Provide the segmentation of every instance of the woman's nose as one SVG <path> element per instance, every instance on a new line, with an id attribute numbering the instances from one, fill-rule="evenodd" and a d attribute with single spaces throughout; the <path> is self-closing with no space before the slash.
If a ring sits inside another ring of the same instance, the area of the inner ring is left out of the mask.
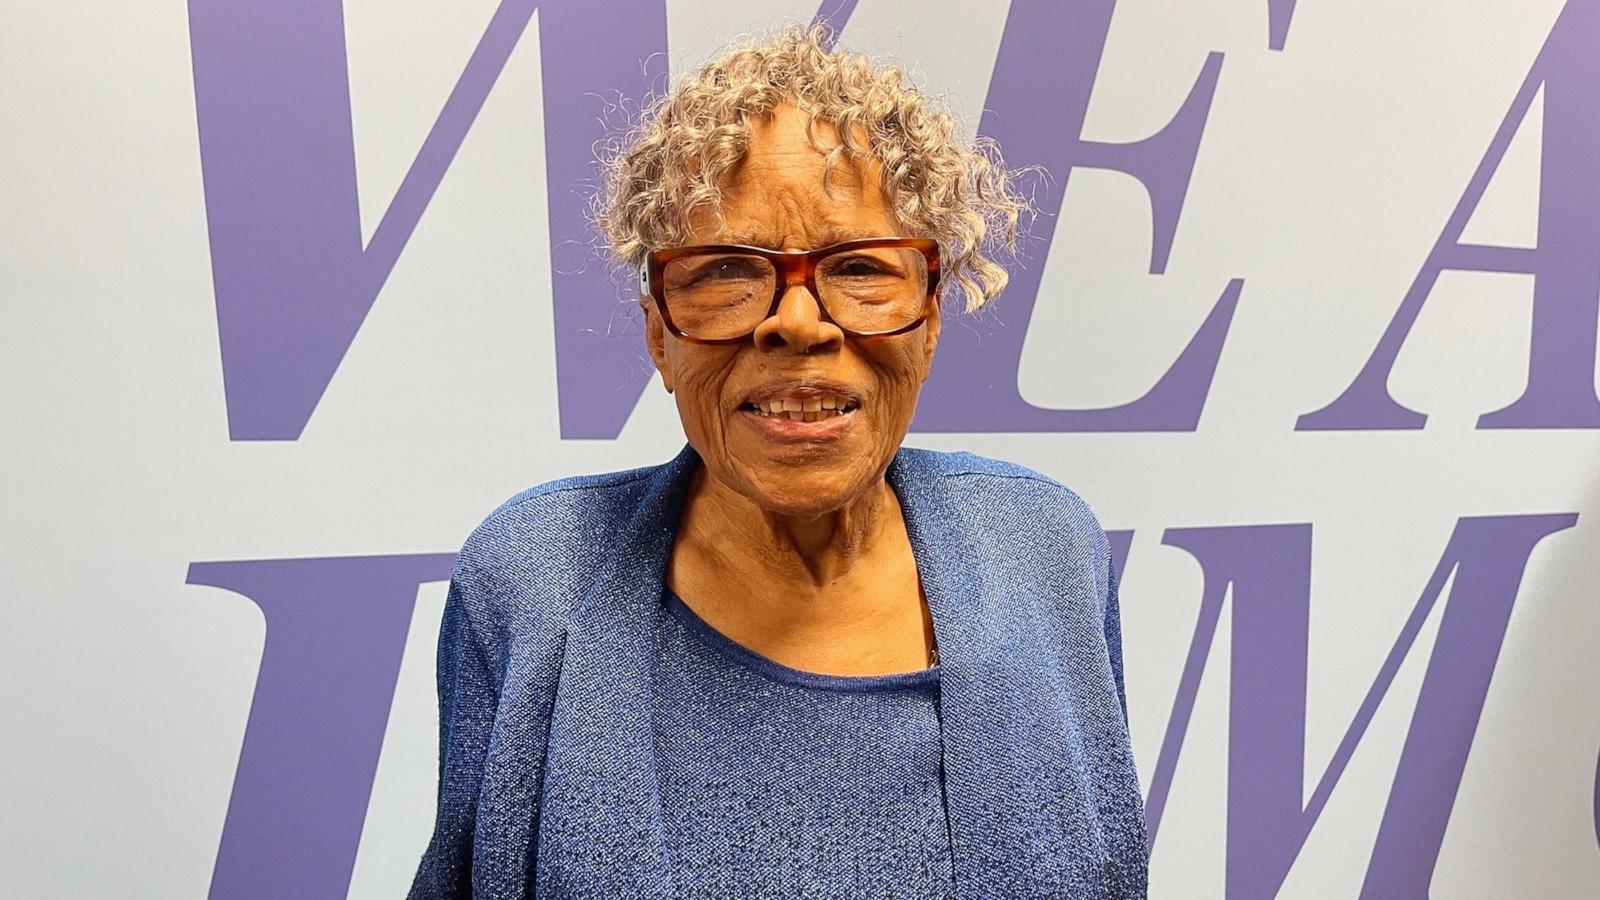
<path id="1" fill-rule="evenodd" d="M 801 354 L 841 349 L 845 334 L 832 322 L 824 319 L 819 301 L 803 284 L 791 284 L 780 299 L 778 311 L 758 325 L 753 335 L 757 347 L 764 350 L 788 349 Z"/>

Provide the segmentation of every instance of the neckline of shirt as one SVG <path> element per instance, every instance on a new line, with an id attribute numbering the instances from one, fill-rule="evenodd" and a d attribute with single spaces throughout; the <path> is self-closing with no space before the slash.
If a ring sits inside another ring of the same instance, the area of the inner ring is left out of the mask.
<path id="1" fill-rule="evenodd" d="M 795 686 L 842 692 L 863 692 L 886 691 L 923 686 L 937 682 L 940 670 L 938 662 L 924 669 L 907 672 L 870 675 L 846 675 L 811 672 L 784 665 L 738 643 L 712 626 L 670 588 L 664 590 L 666 607 L 674 616 L 706 645 L 763 676 L 778 682 Z"/>

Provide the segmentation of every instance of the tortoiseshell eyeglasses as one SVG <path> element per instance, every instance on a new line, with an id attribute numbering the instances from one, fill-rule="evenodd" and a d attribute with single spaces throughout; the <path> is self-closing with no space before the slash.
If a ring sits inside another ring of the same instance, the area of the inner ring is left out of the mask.
<path id="1" fill-rule="evenodd" d="M 936 240 L 926 238 L 876 237 L 848 241 L 809 251 L 779 251 L 744 245 L 696 245 L 650 251 L 640 270 L 642 293 L 654 299 L 667 329 L 678 337 L 698 343 L 720 344 L 744 341 L 762 321 L 776 314 L 783 295 L 790 286 L 803 284 L 818 301 L 821 314 L 847 334 L 857 336 L 892 335 L 912 330 L 926 320 L 933 308 L 939 280 L 940 256 Z"/>

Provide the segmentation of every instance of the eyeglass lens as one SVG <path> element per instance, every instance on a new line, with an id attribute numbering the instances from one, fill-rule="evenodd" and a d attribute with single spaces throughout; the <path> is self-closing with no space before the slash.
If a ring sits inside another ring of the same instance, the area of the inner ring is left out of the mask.
<path id="1" fill-rule="evenodd" d="M 662 277 L 664 296 L 675 325 L 688 335 L 711 339 L 739 337 L 749 333 L 768 315 L 779 275 L 771 262 L 760 256 L 731 252 L 683 256 L 666 264 Z M 895 330 L 913 322 L 923 310 L 928 281 L 927 259 L 919 250 L 901 247 L 850 249 L 819 259 L 814 277 L 820 301 L 837 324 L 848 331 L 870 334 Z"/>

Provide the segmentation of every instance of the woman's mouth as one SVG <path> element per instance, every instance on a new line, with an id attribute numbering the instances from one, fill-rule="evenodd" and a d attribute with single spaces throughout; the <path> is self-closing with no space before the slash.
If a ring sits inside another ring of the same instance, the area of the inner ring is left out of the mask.
<path id="1" fill-rule="evenodd" d="M 762 437 L 772 441 L 814 444 L 842 440 L 851 430 L 859 403 L 858 399 L 840 394 L 816 394 L 802 397 L 787 396 L 749 402 L 741 404 L 739 419 L 747 423 Z"/>
<path id="2" fill-rule="evenodd" d="M 796 422 L 812 422 L 849 415 L 859 406 L 858 402 L 849 398 L 831 395 L 802 400 L 783 398 L 762 402 L 747 402 L 740 408 L 761 418 L 784 418 Z"/>

